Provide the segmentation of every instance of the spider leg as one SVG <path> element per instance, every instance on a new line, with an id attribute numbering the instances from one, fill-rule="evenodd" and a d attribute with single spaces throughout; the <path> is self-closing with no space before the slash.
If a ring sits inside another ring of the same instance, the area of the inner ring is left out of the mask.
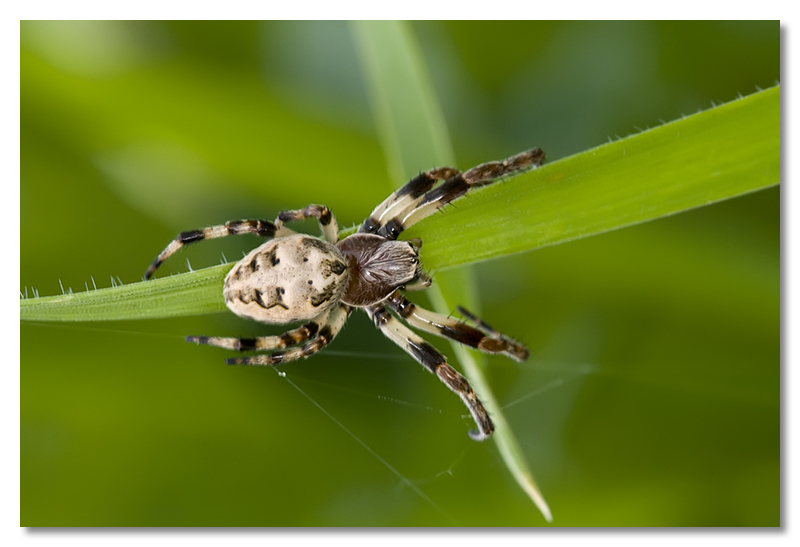
<path id="1" fill-rule="evenodd" d="M 545 161 L 545 153 L 537 147 L 502 161 L 485 163 L 449 178 L 435 189 L 431 190 L 401 210 L 397 210 L 396 214 L 378 229 L 377 233 L 389 239 L 397 239 L 400 233 L 420 220 L 432 214 L 457 198 L 465 194 L 473 188 L 487 185 L 504 176 L 515 174 L 541 166 Z"/>
<path id="2" fill-rule="evenodd" d="M 464 317 L 468 320 L 476 324 L 482 331 L 487 333 L 496 338 L 504 337 L 504 335 L 489 325 L 479 317 L 467 310 L 461 306 L 457 306 L 457 311 Z"/>
<path id="3" fill-rule="evenodd" d="M 479 328 L 475 328 L 465 323 L 446 316 L 424 309 L 409 301 L 399 291 L 395 291 L 386 302 L 387 306 L 412 326 L 441 337 L 447 338 L 490 354 L 503 354 L 519 362 L 525 361 L 529 356 L 528 348 L 490 327 L 474 315 L 459 307 L 459 311 L 468 319 L 477 324 Z"/>
<path id="4" fill-rule="evenodd" d="M 494 425 L 483 405 L 474 392 L 468 381 L 447 363 L 445 356 L 392 316 L 384 306 L 379 305 L 366 309 L 367 313 L 386 336 L 402 348 L 427 369 L 438 377 L 450 390 L 459 395 L 462 400 L 469 410 L 480 431 L 470 430 L 469 435 L 473 440 L 482 441 L 489 437 L 494 431 Z"/>
<path id="5" fill-rule="evenodd" d="M 168 258 L 184 246 L 193 243 L 206 239 L 210 239 L 242 234 L 255 234 L 264 238 L 283 237 L 295 233 L 266 220 L 240 220 L 227 222 L 224 224 L 180 233 L 158 256 L 145 273 L 145 280 L 150 278 L 158 267 Z"/>
<path id="6" fill-rule="evenodd" d="M 271 353 L 239 358 L 227 359 L 225 363 L 233 365 L 253 365 L 257 366 L 274 365 L 309 357 L 322 349 L 329 344 L 342 329 L 352 309 L 348 306 L 341 304 L 333 309 L 327 317 L 322 327 L 304 343 L 288 349 Z"/>
<path id="7" fill-rule="evenodd" d="M 403 290 L 410 291 L 423 290 L 429 287 L 432 283 L 432 279 L 426 274 L 422 273 L 417 280 L 407 284 L 403 286 Z"/>
<path id="8" fill-rule="evenodd" d="M 410 207 L 419 202 L 425 194 L 433 187 L 437 180 L 446 180 L 460 173 L 457 169 L 444 167 L 430 170 L 420 174 L 412 179 L 377 206 L 359 229 L 358 233 L 374 233 L 389 219 L 393 218 L 397 213 Z"/>
<path id="9" fill-rule="evenodd" d="M 279 214 L 275 224 L 280 228 L 284 222 L 303 220 L 310 217 L 317 218 L 326 241 L 332 244 L 338 243 L 338 226 L 335 218 L 326 206 L 312 204 L 303 209 L 284 211 Z"/>
<path id="10" fill-rule="evenodd" d="M 250 338 L 240 338 L 193 336 L 186 337 L 186 341 L 204 345 L 239 351 L 263 351 L 277 349 L 282 349 L 300 344 L 315 336 L 326 323 L 331 312 L 327 310 L 307 323 L 297 328 L 276 336 L 270 336 Z"/>

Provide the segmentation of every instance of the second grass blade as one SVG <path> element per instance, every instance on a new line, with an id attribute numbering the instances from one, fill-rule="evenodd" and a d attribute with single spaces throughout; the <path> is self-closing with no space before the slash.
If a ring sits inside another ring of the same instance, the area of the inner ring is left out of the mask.
<path id="1" fill-rule="evenodd" d="M 442 113 L 427 74 L 427 70 L 408 25 L 397 22 L 360 22 L 353 25 L 372 99 L 373 107 L 381 138 L 395 185 L 399 186 L 423 168 L 453 164 L 454 159 Z M 485 360 L 482 355 L 467 350 L 454 343 L 453 345 L 464 371 L 495 421 L 496 429 L 493 437 L 504 460 L 512 475 L 537 506 L 548 521 L 552 519 L 550 511 L 534 480 L 511 429 L 482 372 Z M 436 282 L 428 291 L 438 312 L 448 314 L 459 303 L 478 311 L 478 298 L 471 271 L 462 269 L 437 275 Z M 450 245 L 453 241 L 439 240 Z"/>

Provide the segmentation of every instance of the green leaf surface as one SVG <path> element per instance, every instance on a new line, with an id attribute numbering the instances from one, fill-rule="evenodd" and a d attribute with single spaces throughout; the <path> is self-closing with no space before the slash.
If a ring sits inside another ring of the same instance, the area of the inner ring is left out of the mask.
<path id="1" fill-rule="evenodd" d="M 425 237 L 424 260 L 428 267 L 442 269 L 552 245 L 617 229 L 727 199 L 778 184 L 780 180 L 780 85 L 735 101 L 557 161 L 506 182 L 479 189 L 457 203 L 455 208 L 419 224 L 408 231 L 407 237 Z"/>
<path id="2" fill-rule="evenodd" d="M 148 319 L 195 315 L 218 312 L 226 310 L 222 295 L 223 280 L 232 263 L 160 279 L 70 294 L 24 299 L 20 303 L 20 315 L 22 320 L 37 321 L 98 321 Z"/>
<path id="3" fill-rule="evenodd" d="M 780 86 L 545 165 L 540 169 L 473 192 L 452 206 L 416 225 L 407 231 L 407 237 L 424 237 L 423 257 L 426 267 L 436 271 L 586 237 L 690 209 L 778 184 L 780 176 Z M 231 265 L 220 265 L 163 279 L 68 295 L 23 299 L 20 303 L 20 319 L 40 321 L 92 321 L 153 318 L 210 313 L 225 309 L 219 288 Z M 432 156 L 424 165 L 436 163 Z"/>

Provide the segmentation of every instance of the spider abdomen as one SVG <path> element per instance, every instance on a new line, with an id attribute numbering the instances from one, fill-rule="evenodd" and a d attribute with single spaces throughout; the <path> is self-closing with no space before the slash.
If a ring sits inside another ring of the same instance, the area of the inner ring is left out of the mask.
<path id="1" fill-rule="evenodd" d="M 268 241 L 252 251 L 236 264 L 225 278 L 223 293 L 226 304 L 237 315 L 265 323 L 281 324 L 312 319 L 338 302 L 348 285 L 347 261 L 335 246 L 320 239 L 300 234 Z"/>

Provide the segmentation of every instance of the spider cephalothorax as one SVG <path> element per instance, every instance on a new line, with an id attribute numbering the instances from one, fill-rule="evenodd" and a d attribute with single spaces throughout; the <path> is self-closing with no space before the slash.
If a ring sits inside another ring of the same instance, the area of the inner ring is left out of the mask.
<path id="1" fill-rule="evenodd" d="M 483 440 L 493 433 L 494 425 L 467 380 L 452 368 L 441 353 L 401 322 L 489 353 L 501 353 L 520 362 L 528 358 L 528 350 L 523 345 L 502 334 L 462 308 L 460 312 L 471 324 L 423 309 L 408 301 L 401 292 L 427 288 L 432 281 L 423 271 L 419 258 L 420 240 L 397 241 L 398 237 L 405 229 L 476 187 L 488 184 L 501 177 L 537 167 L 544 162 L 545 154 L 539 149 L 532 149 L 500 162 L 485 163 L 462 173 L 452 168 L 440 168 L 421 173 L 378 205 L 355 234 L 339 240 L 336 220 L 325 205 L 309 205 L 304 209 L 281 212 L 274 222 L 263 220 L 244 220 L 182 233 L 165 248 L 145 273 L 148 280 L 161 263 L 184 245 L 205 239 L 250 233 L 271 239 L 247 255 L 232 268 L 225 279 L 223 293 L 226 304 L 237 315 L 268 324 L 305 323 L 281 335 L 247 339 L 198 336 L 187 337 L 187 341 L 235 350 L 270 351 L 252 356 L 226 360 L 230 364 L 253 365 L 274 365 L 310 356 L 326 346 L 338 334 L 353 308 L 363 308 L 384 333 L 462 398 L 479 427 L 479 431 L 469 431 L 474 440 Z M 283 223 L 315 217 L 321 225 L 324 239 L 296 233 L 285 227 Z M 445 182 L 434 188 L 439 179 Z"/>

